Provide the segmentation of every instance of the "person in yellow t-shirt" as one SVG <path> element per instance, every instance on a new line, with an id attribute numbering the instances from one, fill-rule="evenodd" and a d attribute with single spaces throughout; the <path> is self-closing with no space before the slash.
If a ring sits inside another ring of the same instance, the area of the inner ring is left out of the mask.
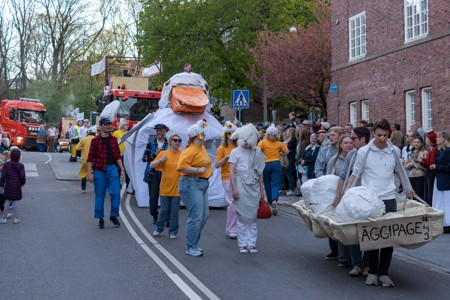
<path id="1" fill-rule="evenodd" d="M 121 118 L 119 122 L 119 129 L 113 132 L 113 136 L 117 139 L 118 143 L 120 139 L 129 129 L 129 124 L 127 119 L 123 118 Z M 123 162 L 126 147 L 126 143 L 121 143 L 120 145 L 119 143 L 119 148 L 122 160 Z M 125 171 L 125 180 L 127 188 L 130 182 L 130 180 L 126 170 Z"/>
<path id="2" fill-rule="evenodd" d="M 178 134 L 172 134 L 169 138 L 168 142 L 169 146 L 168 150 L 161 151 L 150 164 L 150 167 L 163 172 L 162 173 L 159 196 L 160 202 L 160 209 L 156 224 L 156 228 L 152 235 L 156 237 L 160 236 L 164 229 L 165 222 L 169 217 L 169 239 L 175 239 L 179 229 L 179 217 L 180 195 L 178 189 L 178 184 L 181 174 L 177 169 L 178 162 L 181 155 L 180 147 L 182 140 Z"/>
<path id="3" fill-rule="evenodd" d="M 223 142 L 221 146 L 217 149 L 215 160 L 215 168 L 221 168 L 221 177 L 224 189 L 225 189 L 225 197 L 228 205 L 227 210 L 226 235 L 231 239 L 236 239 L 238 230 L 237 225 L 237 217 L 235 208 L 233 203 L 233 199 L 232 195 L 230 191 L 230 178 L 228 160 L 230 156 L 231 151 L 236 147 L 236 140 L 229 139 L 237 127 L 228 120 L 224 125 L 222 134 L 223 138 Z"/>
<path id="4" fill-rule="evenodd" d="M 282 170 L 280 159 L 280 155 L 286 155 L 289 151 L 285 144 L 281 142 L 277 139 L 278 130 L 273 124 L 267 129 L 265 138 L 258 143 L 258 146 L 266 157 L 265 163 L 266 163 L 263 173 L 264 185 L 268 202 L 272 207 L 272 214 L 277 216 L 277 203 L 279 195 L 279 190 L 281 186 Z"/>
<path id="5" fill-rule="evenodd" d="M 186 232 L 186 254 L 193 256 L 203 256 L 203 250 L 197 246 L 200 238 L 201 232 L 206 223 L 209 214 L 208 195 L 207 190 L 209 186 L 208 178 L 212 175 L 212 164 L 204 145 L 205 138 L 204 133 L 204 129 L 207 125 L 205 118 L 188 128 L 188 132 L 189 140 L 185 149 L 182 153 L 178 162 L 177 170 L 181 172 L 181 178 L 179 182 L 179 191 L 181 198 L 187 209 L 188 213 Z"/>

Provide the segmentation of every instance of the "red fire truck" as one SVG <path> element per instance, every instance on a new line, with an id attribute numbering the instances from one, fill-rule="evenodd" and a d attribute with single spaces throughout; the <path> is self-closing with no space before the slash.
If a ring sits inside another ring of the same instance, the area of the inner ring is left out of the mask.
<path id="1" fill-rule="evenodd" d="M 47 119 L 46 107 L 37 99 L 21 98 L 18 100 L 10 100 L 6 99 L 1 101 L 0 125 L 5 133 L 8 134 L 11 141 L 11 145 L 15 145 L 21 148 L 31 149 L 37 147 L 36 139 L 40 124 L 41 125 L 46 125 Z"/>
<path id="2" fill-rule="evenodd" d="M 128 119 L 130 128 L 132 128 L 136 123 L 144 118 L 150 113 L 155 112 L 158 108 L 158 103 L 161 97 L 161 92 L 157 91 L 139 90 L 115 89 L 111 89 L 107 95 L 102 97 L 98 104 L 98 112 L 101 112 L 106 105 L 115 100 L 119 100 L 120 104 L 116 122 L 118 125 L 120 117 Z"/>

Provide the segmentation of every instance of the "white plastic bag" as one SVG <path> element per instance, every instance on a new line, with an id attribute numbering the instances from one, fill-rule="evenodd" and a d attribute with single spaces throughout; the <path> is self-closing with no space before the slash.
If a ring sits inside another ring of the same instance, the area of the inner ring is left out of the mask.
<path id="1" fill-rule="evenodd" d="M 336 195 L 336 188 L 340 177 L 333 175 L 326 175 L 318 178 L 312 179 L 303 184 L 301 188 L 302 194 L 305 201 L 305 206 L 309 208 L 318 214 L 323 212 L 331 207 Z"/>
<path id="2" fill-rule="evenodd" d="M 385 211 L 385 207 L 384 203 L 373 190 L 363 186 L 357 186 L 349 189 L 343 196 L 339 205 L 337 206 L 335 214 L 336 221 L 344 223 L 349 222 L 354 222 L 366 220 L 369 218 L 377 218 L 382 216 Z"/>

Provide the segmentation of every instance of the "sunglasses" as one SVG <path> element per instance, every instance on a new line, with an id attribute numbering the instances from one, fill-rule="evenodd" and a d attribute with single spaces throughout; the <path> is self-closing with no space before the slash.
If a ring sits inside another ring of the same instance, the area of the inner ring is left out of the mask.
<path id="1" fill-rule="evenodd" d="M 351 136 L 352 141 L 357 140 L 355 139 L 360 139 L 360 137 L 355 136 L 357 137 L 353 136 Z"/>
<path id="2" fill-rule="evenodd" d="M 173 142 L 181 143 L 183 141 L 180 139 L 172 139 Z"/>

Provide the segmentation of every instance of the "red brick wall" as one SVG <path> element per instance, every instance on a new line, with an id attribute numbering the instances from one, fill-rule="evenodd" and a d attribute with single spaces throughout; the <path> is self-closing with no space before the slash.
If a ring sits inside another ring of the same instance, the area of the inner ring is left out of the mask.
<path id="1" fill-rule="evenodd" d="M 450 17 L 450 1 L 446 0 L 429 1 L 429 16 L 428 37 L 413 43 L 404 44 L 404 14 L 403 1 L 371 0 L 333 0 L 332 4 L 333 8 L 332 19 L 333 29 L 332 33 L 333 65 L 332 83 L 338 84 L 338 93 L 328 94 L 328 115 L 330 122 L 342 125 L 350 121 L 349 108 L 350 102 L 357 101 L 358 119 L 361 118 L 361 100 L 369 100 L 370 121 L 374 122 L 382 117 L 388 119 L 392 123 L 399 123 L 404 131 L 406 124 L 405 91 L 415 90 L 416 121 L 422 123 L 421 98 L 421 88 L 432 87 L 432 101 L 433 130 L 450 130 Z M 366 32 L 367 36 L 366 57 L 357 61 L 349 63 L 348 50 L 348 18 L 362 12 L 366 11 Z M 340 23 L 335 25 L 338 18 Z"/>

